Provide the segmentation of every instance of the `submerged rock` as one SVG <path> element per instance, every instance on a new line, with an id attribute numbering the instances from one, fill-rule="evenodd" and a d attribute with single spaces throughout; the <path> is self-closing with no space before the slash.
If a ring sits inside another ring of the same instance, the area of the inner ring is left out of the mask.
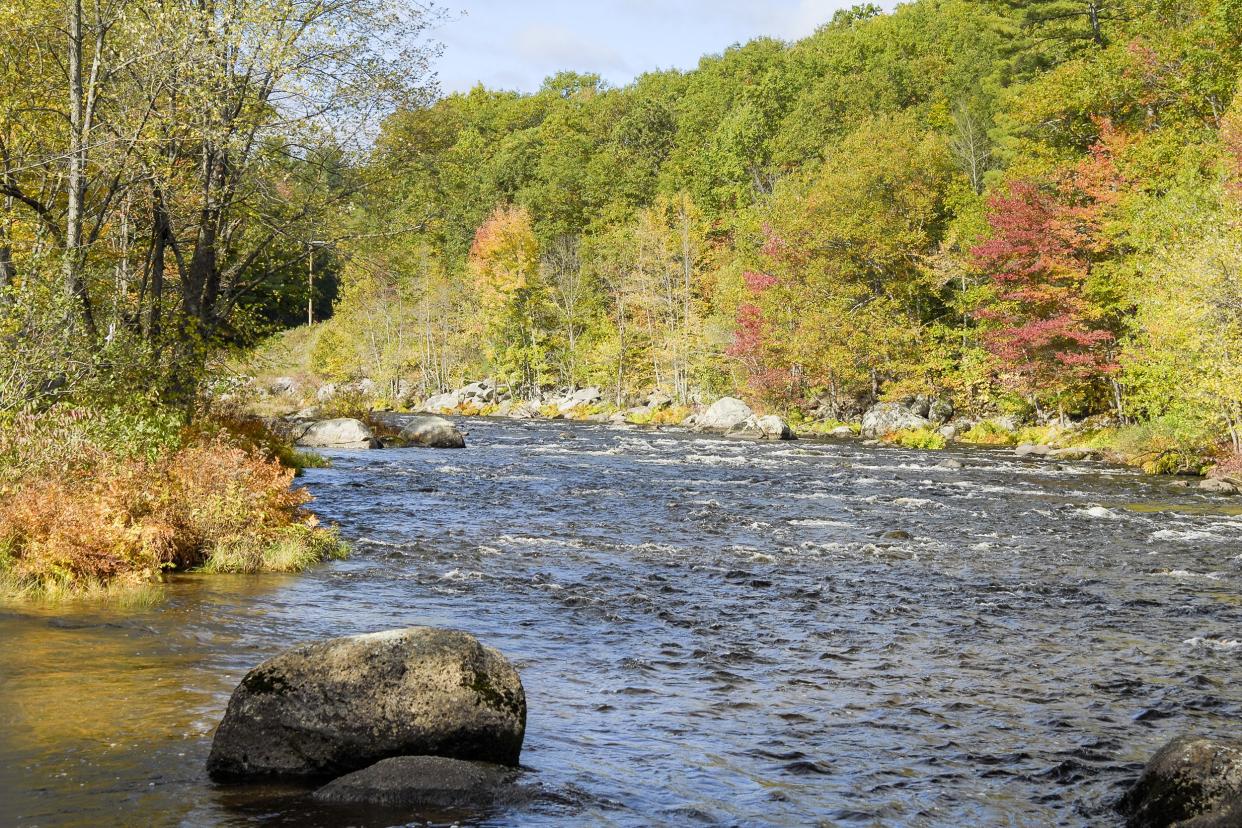
<path id="1" fill-rule="evenodd" d="M 755 416 L 753 410 L 741 400 L 731 397 L 724 397 L 714 403 L 705 411 L 694 419 L 694 427 L 710 430 L 728 431 L 742 425 L 749 419 Z"/>
<path id="2" fill-rule="evenodd" d="M 898 403 L 881 403 L 871 407 L 862 417 L 862 436 L 867 437 L 874 437 L 904 430 L 916 430 L 930 427 L 932 423 L 926 418 Z"/>
<path id="3" fill-rule="evenodd" d="M 317 801 L 344 804 L 366 804 L 393 807 L 487 807 L 501 802 L 512 804 L 518 800 L 530 798 L 532 789 L 512 784 L 519 773 L 513 768 L 492 764 L 429 756 L 406 756 L 386 759 L 368 767 L 339 778 L 316 791 L 313 796 Z"/>
<path id="4" fill-rule="evenodd" d="M 402 429 L 398 436 L 409 445 L 433 448 L 465 448 L 464 434 L 450 421 L 436 416 L 413 417 Z"/>
<path id="5" fill-rule="evenodd" d="M 1181 736 L 1162 747 L 1146 766 L 1141 777 L 1119 804 L 1119 809 L 1127 818 L 1128 828 L 1166 828 L 1173 825 L 1182 828 L 1204 828 L 1242 825 L 1236 819 L 1242 812 L 1242 742 L 1229 742 Z"/>
<path id="6" fill-rule="evenodd" d="M 421 627 L 333 639 L 293 648 L 253 668 L 235 689 L 214 739 L 206 768 L 214 780 L 235 781 L 266 777 L 321 778 L 351 772 L 393 756 L 430 755 L 514 765 L 518 762 L 525 730 L 526 702 L 519 674 L 501 654 L 465 632 Z"/>
<path id="7" fill-rule="evenodd" d="M 376 447 L 378 443 L 373 432 L 359 420 L 350 418 L 341 418 L 316 422 L 304 430 L 296 440 L 297 445 L 304 447 L 319 448 L 364 449 Z"/>
<path id="8" fill-rule="evenodd" d="M 1207 492 L 1219 494 L 1239 494 L 1239 488 L 1229 481 L 1215 478 L 1209 478 L 1201 481 L 1197 487 L 1201 490 Z"/>

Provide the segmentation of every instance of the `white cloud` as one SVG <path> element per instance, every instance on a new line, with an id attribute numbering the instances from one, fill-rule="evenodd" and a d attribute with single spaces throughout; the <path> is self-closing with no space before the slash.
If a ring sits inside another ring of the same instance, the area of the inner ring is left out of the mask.
<path id="1" fill-rule="evenodd" d="M 569 68 L 603 70 L 630 71 L 629 66 L 619 51 L 601 43 L 590 41 L 561 25 L 532 24 L 519 31 L 515 38 L 518 57 L 544 65 L 553 65 Z"/>

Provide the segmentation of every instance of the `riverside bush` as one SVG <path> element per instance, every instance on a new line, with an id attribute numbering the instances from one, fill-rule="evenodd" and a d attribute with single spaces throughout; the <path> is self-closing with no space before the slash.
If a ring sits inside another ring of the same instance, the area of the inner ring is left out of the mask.
<path id="1" fill-rule="evenodd" d="M 986 420 L 973 426 L 958 438 L 961 442 L 985 445 L 1017 445 L 1017 434 L 1006 430 L 990 420 Z"/>
<path id="2" fill-rule="evenodd" d="M 1210 462 L 1207 458 L 1213 456 L 1216 442 L 1210 425 L 1166 415 L 1147 422 L 1115 429 L 1105 429 L 1095 433 L 1085 445 L 1112 453 L 1150 474 L 1167 474 L 1200 473 Z"/>
<path id="3" fill-rule="evenodd" d="M 911 429 L 894 432 L 885 436 L 884 441 L 904 448 L 924 450 L 941 450 L 946 447 L 947 441 L 942 435 L 930 429 Z"/>
<path id="4" fill-rule="evenodd" d="M 159 411 L 116 412 L 58 408 L 44 412 L 11 417 L 0 432 L 0 591 L 11 594 L 55 596 L 101 591 L 123 591 L 155 583 L 167 570 L 225 572 L 295 571 L 346 551 L 335 529 L 320 527 L 305 507 L 311 498 L 305 490 L 291 487 L 294 473 L 253 438 L 214 421 L 184 427 L 177 415 Z M 127 421 L 134 443 L 125 443 L 113 429 L 119 417 Z"/>

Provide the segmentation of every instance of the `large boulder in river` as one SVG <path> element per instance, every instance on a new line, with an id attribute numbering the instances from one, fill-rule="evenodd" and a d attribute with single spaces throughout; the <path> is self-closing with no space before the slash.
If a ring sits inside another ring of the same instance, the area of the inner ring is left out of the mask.
<path id="1" fill-rule="evenodd" d="M 524 737 L 527 703 L 518 673 L 503 656 L 465 632 L 420 627 L 333 639 L 297 647 L 260 664 L 245 675 L 230 699 L 225 715 L 215 734 L 207 767 L 212 779 L 239 781 L 264 777 L 326 778 L 357 770 L 393 756 L 432 755 L 516 766 Z"/>
<path id="2" fill-rule="evenodd" d="M 915 430 L 929 428 L 932 422 L 898 403 L 880 403 L 867 410 L 862 419 L 862 436 L 867 437 L 875 437 L 903 430 Z"/>
<path id="3" fill-rule="evenodd" d="M 794 440 L 796 436 L 793 430 L 784 419 L 774 414 L 761 417 L 753 416 L 740 425 L 733 433 L 757 437 L 761 439 L 784 440 Z"/>
<path id="4" fill-rule="evenodd" d="M 755 416 L 753 410 L 741 400 L 731 397 L 724 397 L 712 404 L 707 410 L 696 416 L 694 426 L 701 429 L 727 431 L 737 428 Z"/>
<path id="5" fill-rule="evenodd" d="M 374 434 L 366 425 L 357 419 L 347 418 L 339 418 L 317 422 L 309 426 L 297 439 L 297 445 L 304 447 L 319 448 L 358 449 L 372 448 L 378 444 Z"/>
<path id="6" fill-rule="evenodd" d="M 1140 778 L 1118 805 L 1130 828 L 1166 828 L 1170 826 L 1202 828 L 1242 825 L 1240 821 L 1229 821 L 1242 814 L 1242 742 L 1183 737 L 1170 742 L 1160 749 L 1147 765 Z"/>
<path id="7" fill-rule="evenodd" d="M 465 448 L 465 441 L 462 432 L 450 421 L 444 418 L 435 416 L 419 416 L 411 419 L 400 431 L 399 438 L 410 445 L 433 448 Z"/>
<path id="8" fill-rule="evenodd" d="M 385 759 L 369 767 L 338 778 L 315 792 L 313 796 L 319 802 L 374 805 L 397 808 L 429 808 L 486 807 L 501 803 L 511 804 L 516 800 L 530 797 L 534 789 L 512 784 L 519 773 L 515 769 L 499 765 L 428 756 L 407 756 Z"/>

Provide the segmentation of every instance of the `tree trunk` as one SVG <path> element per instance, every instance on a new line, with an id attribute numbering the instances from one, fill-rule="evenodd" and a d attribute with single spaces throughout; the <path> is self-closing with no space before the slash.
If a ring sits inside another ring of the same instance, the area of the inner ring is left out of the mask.
<path id="1" fill-rule="evenodd" d="M 156 192 L 153 202 L 153 234 L 151 264 L 151 295 L 146 328 L 146 337 L 149 344 L 158 349 L 159 342 L 161 335 L 163 298 L 167 243 L 170 235 L 169 221 L 164 207 L 161 193 Z"/>
<path id="2" fill-rule="evenodd" d="M 70 148 L 68 159 L 66 224 L 63 265 L 63 278 L 66 293 L 81 305 L 86 328 L 93 337 L 95 331 L 92 311 L 83 280 L 81 251 L 83 206 L 86 186 L 85 169 L 85 143 L 84 126 L 85 106 L 83 86 L 82 47 L 82 0 L 69 0 L 68 46 Z"/>
<path id="3" fill-rule="evenodd" d="M 7 222 L 0 225 L 0 308 L 10 304 L 9 290 L 16 280 L 16 271 L 13 258 Z"/>
<path id="4" fill-rule="evenodd" d="M 1088 13 L 1094 41 L 1099 45 L 1105 45 L 1105 42 L 1102 31 L 1102 25 L 1100 15 L 1100 0 L 1089 0 L 1088 5 Z"/>

